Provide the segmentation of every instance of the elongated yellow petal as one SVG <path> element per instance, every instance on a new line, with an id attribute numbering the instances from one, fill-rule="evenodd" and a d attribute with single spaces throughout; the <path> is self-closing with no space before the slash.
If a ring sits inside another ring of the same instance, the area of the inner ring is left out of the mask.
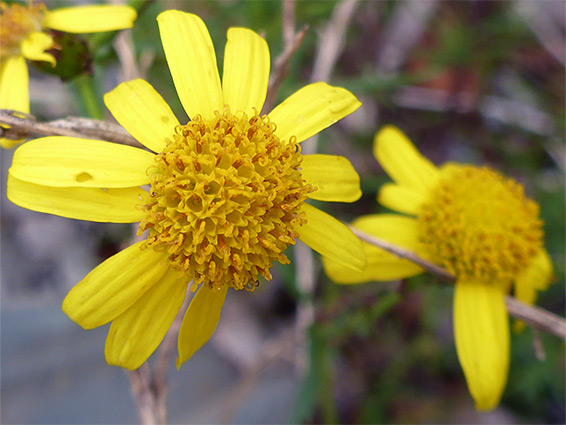
<path id="1" fill-rule="evenodd" d="M 394 181 L 402 185 L 415 190 L 421 191 L 425 194 L 434 187 L 438 180 L 439 172 L 436 166 L 426 158 L 422 156 L 410 141 L 400 130 L 393 126 L 384 126 L 376 135 L 374 141 L 374 155 L 384 169 Z"/>
<path id="2" fill-rule="evenodd" d="M 270 120 L 277 125 L 276 135 L 284 141 L 292 136 L 297 137 L 297 142 L 301 142 L 314 135 L 358 109 L 362 105 L 355 96 L 347 90 L 339 87 L 334 87 L 322 82 L 308 85 L 297 91 L 269 113 Z"/>
<path id="3" fill-rule="evenodd" d="M 9 109 L 25 113 L 29 113 L 29 80 L 27 64 L 23 56 L 13 56 L 2 60 L 0 67 L 0 109 Z"/>
<path id="4" fill-rule="evenodd" d="M 139 222 L 146 216 L 141 207 L 148 194 L 141 187 L 112 189 L 92 188 L 68 188 L 44 186 L 26 182 L 9 175 L 7 183 L 7 196 L 10 201 L 18 206 L 43 213 L 47 213 L 69 218 L 99 222 L 128 223 Z"/>
<path id="5" fill-rule="evenodd" d="M 92 271 L 68 293 L 63 302 L 62 309 L 71 319 L 85 329 L 90 329 L 106 324 L 120 315 L 131 306 L 164 275 L 168 268 L 167 253 L 158 253 L 152 249 L 140 249 L 142 242 L 138 242 L 106 260 Z"/>
<path id="6" fill-rule="evenodd" d="M 50 35 L 40 32 L 33 32 L 21 44 L 21 54 L 27 59 L 35 61 L 43 61 L 50 62 L 52 66 L 55 66 L 56 61 L 53 55 L 45 52 L 45 51 L 53 46 L 53 40 Z"/>
<path id="7" fill-rule="evenodd" d="M 455 288 L 454 309 L 454 330 L 457 353 L 466 378 L 469 390 L 475 401 L 476 408 L 483 411 L 493 409 L 499 402 L 506 383 L 509 365 L 509 355 L 510 343 L 508 314 L 505 306 L 503 289 L 495 283 L 485 283 L 465 281 L 458 281 Z"/>
<path id="8" fill-rule="evenodd" d="M 56 30 L 71 33 L 89 33 L 111 31 L 124 29 L 132 27 L 137 17 L 137 12 L 131 7 L 119 5 L 92 5 L 88 6 L 78 6 L 58 9 L 48 12 L 43 23 L 45 27 Z"/>
<path id="9" fill-rule="evenodd" d="M 537 290 L 543 290 L 547 289 L 552 277 L 553 270 L 552 263 L 547 251 L 545 249 L 541 249 L 529 266 L 524 272 L 520 274 L 516 280 L 514 290 L 514 296 L 519 300 L 528 304 L 535 304 L 537 296 Z M 519 332 L 525 327 L 524 323 L 520 321 L 515 321 L 514 326 L 514 331 Z"/>
<path id="10" fill-rule="evenodd" d="M 0 109 L 9 109 L 25 113 L 29 113 L 29 81 L 28 68 L 24 56 L 13 56 L 2 60 L 0 64 Z M 0 145 L 4 148 L 12 148 L 24 141 L 24 139 L 14 139 L 0 138 Z"/>
<path id="11" fill-rule="evenodd" d="M 127 310 L 112 321 L 108 334 L 105 347 L 105 355 L 107 362 L 111 365 L 116 365 L 132 370 L 138 368 L 147 360 L 160 344 L 174 320 L 184 300 L 188 283 L 187 278 L 170 268 L 165 275 Z"/>
<path id="12" fill-rule="evenodd" d="M 422 268 L 412 262 L 400 258 L 368 243 L 362 242 L 367 258 L 367 264 L 362 272 L 353 271 L 323 257 L 323 265 L 326 273 L 335 283 L 349 284 L 373 281 L 388 281 L 406 278 L 417 275 L 423 272 Z M 352 223 L 352 226 L 367 234 L 413 252 L 418 252 L 419 246 L 417 221 L 412 218 L 391 214 L 381 214 L 360 217 Z"/>
<path id="13" fill-rule="evenodd" d="M 421 204 L 427 200 L 424 193 L 409 187 L 392 183 L 388 183 L 381 186 L 378 196 L 378 202 L 384 206 L 393 210 L 403 213 L 415 215 L 419 215 Z"/>
<path id="14" fill-rule="evenodd" d="M 227 35 L 228 40 L 225 49 L 222 85 L 224 98 L 224 102 L 229 105 L 233 114 L 242 109 L 249 116 L 254 115 L 254 108 L 260 113 L 266 97 L 270 68 L 270 58 L 268 45 L 265 40 L 253 31 L 245 28 L 229 28 Z"/>
<path id="15" fill-rule="evenodd" d="M 172 139 L 175 127 L 180 124 L 168 105 L 149 83 L 141 79 L 137 79 L 121 84 L 104 96 L 104 102 L 116 120 L 135 138 L 146 147 L 156 152 L 161 152 Z"/>
<path id="16" fill-rule="evenodd" d="M 317 188 L 317 190 L 309 194 L 309 198 L 325 201 L 352 202 L 357 200 L 361 197 L 360 180 L 359 176 L 349 161 L 345 158 L 341 156 L 315 154 L 303 156 L 302 169 L 302 174 L 307 183 L 311 184 Z"/>
<path id="17" fill-rule="evenodd" d="M 176 89 L 182 104 L 187 114 L 191 118 L 200 113 L 204 119 L 213 119 L 215 110 L 223 111 L 223 97 L 214 48 L 208 31 L 203 21 L 196 15 L 173 10 L 169 10 L 160 14 L 157 18 L 162 42 L 165 54 Z"/>
<path id="18" fill-rule="evenodd" d="M 353 270 L 362 271 L 366 264 L 366 258 L 361 242 L 351 231 L 347 226 L 324 212 L 308 204 L 302 204 L 302 210 L 306 215 L 307 223 L 298 229 L 300 236 L 300 240 L 322 255 L 339 264 Z"/>
<path id="19" fill-rule="evenodd" d="M 177 368 L 192 357 L 194 353 L 200 349 L 210 338 L 214 332 L 220 319 L 221 311 L 227 293 L 228 287 L 224 286 L 219 290 L 211 289 L 203 285 L 194 296 L 185 315 L 179 332 L 178 343 L 179 357 L 176 362 Z"/>
<path id="20" fill-rule="evenodd" d="M 141 149 L 98 140 L 90 140 L 59 136 L 54 136 L 33 140 L 19 147 L 14 154 L 13 163 L 9 171 L 11 175 L 21 180 L 37 184 L 58 187 L 89 187 L 110 188 L 129 187 L 147 184 L 151 181 L 147 170 L 155 164 L 154 155 Z"/>

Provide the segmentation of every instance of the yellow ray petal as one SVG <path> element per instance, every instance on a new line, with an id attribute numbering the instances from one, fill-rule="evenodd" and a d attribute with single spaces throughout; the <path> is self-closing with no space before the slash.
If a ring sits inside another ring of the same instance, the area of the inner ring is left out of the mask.
<path id="1" fill-rule="evenodd" d="M 35 61 L 43 61 L 50 62 L 52 66 L 55 66 L 56 61 L 53 55 L 45 52 L 45 51 L 53 46 L 53 40 L 50 35 L 40 32 L 33 32 L 21 44 L 21 51 L 23 56 L 27 59 Z"/>
<path id="2" fill-rule="evenodd" d="M 384 126 L 376 135 L 374 139 L 374 155 L 384 169 L 392 179 L 401 185 L 416 190 L 421 191 L 425 194 L 436 185 L 439 176 L 439 172 L 436 166 L 426 158 L 422 156 L 410 141 L 400 130 L 393 126 Z"/>
<path id="3" fill-rule="evenodd" d="M 199 113 L 205 119 L 213 119 L 215 110 L 223 111 L 223 97 L 214 48 L 208 31 L 203 21 L 196 15 L 173 10 L 169 10 L 160 14 L 157 19 L 164 51 L 177 92 L 187 115 L 192 118 Z"/>
<path id="4" fill-rule="evenodd" d="M 139 222 L 146 216 L 141 207 L 148 194 L 141 187 L 110 189 L 94 188 L 65 188 L 44 186 L 26 182 L 9 175 L 7 183 L 7 197 L 13 203 L 21 207 L 36 211 L 75 219 L 99 222 L 128 223 Z"/>
<path id="5" fill-rule="evenodd" d="M 108 334 L 105 347 L 105 356 L 108 364 L 120 366 L 132 370 L 138 368 L 147 360 L 160 344 L 174 320 L 184 300 L 188 283 L 187 278 L 177 272 L 169 269 L 165 275 L 127 310 L 112 321 Z"/>
<path id="6" fill-rule="evenodd" d="M 349 161 L 345 158 L 341 156 L 313 154 L 303 156 L 302 169 L 302 174 L 307 183 L 311 184 L 317 188 L 317 190 L 309 194 L 309 198 L 325 201 L 352 202 L 357 200 L 361 197 L 360 182 L 359 176 Z"/>
<path id="7" fill-rule="evenodd" d="M 283 140 L 287 140 L 292 136 L 297 137 L 297 142 L 301 142 L 314 135 L 358 109 L 362 105 L 355 96 L 347 90 L 339 87 L 334 87 L 322 82 L 308 85 L 297 91 L 269 113 L 269 119 L 277 125 L 276 135 Z"/>
<path id="8" fill-rule="evenodd" d="M 63 302 L 62 309 L 71 319 L 85 329 L 91 329 L 107 323 L 119 316 L 131 306 L 164 275 L 168 268 L 167 253 L 158 253 L 152 249 L 140 249 L 142 242 L 138 242 L 109 258 L 93 270 L 69 292 Z"/>
<path id="9" fill-rule="evenodd" d="M 58 187 L 93 187 L 110 188 L 129 187 L 147 184 L 151 181 L 147 169 L 155 164 L 154 155 L 141 149 L 98 140 L 90 140 L 59 136 L 53 136 L 33 140 L 19 147 L 15 152 L 10 174 L 21 180 L 37 184 Z"/>
<path id="10" fill-rule="evenodd" d="M 366 264 L 366 258 L 361 242 L 351 231 L 348 227 L 331 216 L 316 208 L 308 204 L 302 204 L 302 211 L 306 213 L 307 223 L 298 229 L 300 236 L 300 240 L 322 255 L 337 263 L 349 268 L 353 270 L 362 271 Z"/>
<path id="11" fill-rule="evenodd" d="M 552 263 L 547 251 L 542 248 L 537 255 L 531 262 L 529 266 L 516 280 L 514 290 L 514 296 L 519 300 L 528 304 L 535 304 L 537 296 L 537 290 L 546 290 L 552 278 L 553 270 Z M 514 331 L 519 332 L 525 327 L 524 323 L 520 321 L 515 321 L 514 326 Z"/>
<path id="12" fill-rule="evenodd" d="M 9 109 L 25 113 L 29 113 L 29 78 L 27 65 L 24 56 L 13 56 L 2 60 L 0 64 L 0 109 Z M 4 138 L 0 138 L 0 145 L 4 148 L 12 148 L 24 141 L 24 139 L 19 139 L 15 140 Z"/>
<path id="13" fill-rule="evenodd" d="M 424 193 L 405 186 L 392 183 L 387 183 L 380 187 L 378 198 L 378 202 L 386 207 L 399 212 L 414 215 L 419 215 L 421 204 L 427 199 Z"/>
<path id="14" fill-rule="evenodd" d="M 13 56 L 2 60 L 0 68 L 0 109 L 9 109 L 25 113 L 29 113 L 29 80 L 27 64 L 23 56 Z"/>
<path id="15" fill-rule="evenodd" d="M 508 314 L 505 306 L 503 289 L 497 284 L 463 281 L 458 281 L 455 288 L 454 309 L 454 330 L 456 346 L 459 360 L 465 375 L 469 390 L 475 401 L 477 409 L 484 411 L 493 409 L 499 402 L 506 384 L 509 365 L 509 353 L 510 343 Z"/>
<path id="16" fill-rule="evenodd" d="M 116 120 L 135 138 L 146 147 L 156 152 L 161 152 L 172 139 L 175 127 L 180 124 L 168 105 L 149 83 L 141 79 L 137 79 L 121 84 L 104 96 L 104 102 Z"/>
<path id="17" fill-rule="evenodd" d="M 60 31 L 71 33 L 87 33 L 111 31 L 124 29 L 132 27 L 137 17 L 137 12 L 131 7 L 119 5 L 92 5 L 88 6 L 77 6 L 59 9 L 48 12 L 43 23 L 44 27 Z"/>
<path id="18" fill-rule="evenodd" d="M 270 58 L 268 45 L 265 40 L 253 31 L 245 28 L 229 28 L 227 35 L 228 41 L 225 48 L 224 62 L 222 83 L 224 102 L 229 105 L 233 114 L 242 109 L 249 116 L 254 114 L 254 108 L 260 113 L 266 97 L 270 68 Z"/>
<path id="19" fill-rule="evenodd" d="M 412 262 L 400 258 L 368 243 L 362 242 L 367 258 L 367 264 L 363 271 L 353 271 L 323 257 L 323 265 L 326 273 L 335 283 L 349 284 L 373 281 L 388 281 L 406 278 L 417 275 L 423 272 L 422 268 Z M 392 214 L 381 214 L 361 217 L 352 223 L 353 227 L 368 234 L 413 252 L 417 252 L 419 247 L 417 223 L 415 219 Z"/>
<path id="20" fill-rule="evenodd" d="M 200 349 L 210 338 L 214 332 L 220 319 L 221 310 L 229 287 L 225 286 L 219 290 L 211 289 L 203 285 L 194 296 L 185 315 L 180 328 L 178 339 L 178 343 L 179 357 L 176 362 L 177 368 L 192 357 L 194 353 Z"/>

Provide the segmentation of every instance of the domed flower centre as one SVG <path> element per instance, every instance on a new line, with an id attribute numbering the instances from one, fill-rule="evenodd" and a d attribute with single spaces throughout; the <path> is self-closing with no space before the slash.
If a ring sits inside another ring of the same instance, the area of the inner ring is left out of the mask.
<path id="1" fill-rule="evenodd" d="M 541 247 L 543 238 L 542 221 L 538 218 L 539 208 L 536 203 L 525 196 L 523 187 L 518 183 L 489 168 L 448 164 L 442 168 L 440 181 L 437 186 L 431 193 L 418 218 L 420 240 L 424 245 L 425 252 L 431 256 L 431 260 L 443 266 L 459 278 L 506 284 L 524 270 Z"/>
<path id="2" fill-rule="evenodd" d="M 139 234 L 150 229 L 145 245 L 159 251 L 167 251 L 171 267 L 185 272 L 196 284 L 203 283 L 214 289 L 227 285 L 237 289 L 254 290 L 260 274 L 270 281 L 270 268 L 275 260 L 283 264 L 290 262 L 283 252 L 298 236 L 297 229 L 306 222 L 304 214 L 300 210 L 301 205 L 313 188 L 303 180 L 300 169 L 302 158 L 299 145 L 294 141 L 282 141 L 274 134 L 275 126 L 268 118 L 255 115 L 249 118 L 245 114 L 233 115 L 226 106 L 223 114 L 217 113 L 212 120 L 203 120 L 199 115 L 184 126 L 177 127 L 170 143 L 156 158 L 156 168 L 150 170 L 152 177 L 149 202 L 145 207 L 147 215 L 140 225 Z"/>
<path id="3" fill-rule="evenodd" d="M 11 56 L 20 54 L 20 46 L 23 40 L 31 33 L 41 31 L 44 17 L 47 10 L 42 3 L 30 3 L 26 6 L 17 3 L 7 4 L 3 2 L 0 5 L 0 18 L 1 22 L 0 27 L 0 58 L 4 59 Z"/>

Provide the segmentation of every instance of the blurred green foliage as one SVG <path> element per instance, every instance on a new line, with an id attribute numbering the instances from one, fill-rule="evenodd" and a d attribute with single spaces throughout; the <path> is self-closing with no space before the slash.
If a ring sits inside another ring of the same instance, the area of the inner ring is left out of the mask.
<path id="1" fill-rule="evenodd" d="M 514 2 L 500 1 L 440 2 L 425 30 L 395 73 L 378 73 L 375 60 L 384 47 L 385 34 L 403 3 L 394 1 L 358 2 L 343 51 L 329 83 L 346 87 L 365 102 L 362 126 L 339 124 L 321 134 L 319 151 L 347 156 L 361 174 L 364 197 L 354 205 L 332 205 L 326 210 L 345 220 L 384 210 L 376 202 L 377 190 L 388 179 L 370 154 L 373 136 L 380 126 L 391 122 L 404 130 L 426 156 L 438 164 L 448 160 L 489 164 L 525 184 L 527 192 L 540 203 L 546 231 L 546 246 L 554 260 L 556 283 L 540 296 L 539 305 L 564 317 L 565 232 L 563 160 L 555 152 L 564 152 L 564 68 L 549 55 L 514 8 Z M 310 370 L 304 381 L 288 421 L 308 423 L 416 423 L 477 421 L 456 356 L 451 326 L 452 288 L 438 283 L 433 276 L 425 275 L 394 285 L 379 283 L 339 287 L 320 275 L 318 291 L 311 296 L 300 292 L 292 267 L 276 267 L 274 274 L 296 302 L 310 298 L 316 309 L 315 322 L 310 331 Z M 231 26 L 246 26 L 266 36 L 273 61 L 282 50 L 281 3 L 273 1 L 195 1 L 133 2 L 141 11 L 132 33 L 137 58 L 149 54 L 153 59 L 145 78 L 161 93 L 181 120 L 187 120 L 174 89 L 159 38 L 156 17 L 165 8 L 177 8 L 199 14 L 208 25 L 221 69 L 226 30 Z M 564 423 L 564 343 L 553 335 L 539 335 L 547 357 L 541 362 L 535 356 L 530 328 L 512 338 L 512 354 L 509 381 L 501 404 L 513 422 Z M 279 94 L 279 101 L 309 82 L 315 55 L 319 35 L 334 11 L 337 1 L 297 1 L 296 27 L 308 24 L 311 28 L 291 64 L 291 71 Z M 504 122 L 490 119 L 481 111 L 482 100 L 490 96 L 499 96 L 529 107 L 547 118 L 546 132 L 537 132 L 520 121 Z M 94 35 L 86 38 L 92 48 L 97 81 L 118 81 L 108 76 L 116 72 L 112 36 Z M 435 90 L 447 94 L 447 101 L 440 109 L 411 107 L 401 104 L 395 96 L 407 85 Z M 104 90 L 112 89 L 99 83 L 90 86 L 94 93 L 80 84 L 76 93 L 83 104 L 100 102 Z M 466 108 L 453 107 L 447 102 L 464 93 L 473 100 Z"/>

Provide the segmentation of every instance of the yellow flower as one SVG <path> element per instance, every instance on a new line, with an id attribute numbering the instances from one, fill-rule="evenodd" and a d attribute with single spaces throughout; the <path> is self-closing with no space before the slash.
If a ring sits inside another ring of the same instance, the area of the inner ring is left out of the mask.
<path id="1" fill-rule="evenodd" d="M 361 104 L 349 91 L 322 83 L 311 84 L 298 91 L 264 117 L 258 115 L 265 100 L 271 63 L 267 43 L 251 29 L 229 28 L 221 85 L 212 41 L 203 20 L 194 15 L 170 10 L 158 16 L 162 43 L 177 92 L 191 121 L 182 126 L 163 99 L 146 81 L 136 80 L 121 84 L 105 96 L 105 103 L 114 116 L 135 138 L 153 152 L 108 142 L 64 137 L 46 137 L 28 142 L 16 150 L 8 180 L 8 198 L 22 207 L 71 218 L 105 222 L 141 222 L 139 233 L 146 231 L 148 237 L 103 262 L 70 291 L 63 303 L 63 311 L 86 330 L 111 322 L 105 352 L 108 363 L 132 369 L 139 367 L 159 345 L 182 303 L 191 279 L 193 292 L 202 283 L 192 300 L 180 328 L 178 366 L 190 358 L 211 336 L 217 324 L 228 288 L 254 290 L 260 274 L 269 280 L 273 261 L 289 262 L 283 251 L 298 237 L 316 251 L 358 271 L 366 265 L 362 244 L 344 224 L 303 201 L 308 198 L 324 201 L 354 202 L 361 196 L 359 177 L 346 158 L 328 155 L 301 155 L 299 143 L 356 110 Z M 152 184 L 149 194 L 139 186 Z"/>
<path id="2" fill-rule="evenodd" d="M 17 3 L 7 4 L 0 1 L 0 108 L 13 110 L 29 114 L 29 78 L 27 65 L 25 59 L 48 62 L 55 66 L 55 58 L 48 51 L 53 45 L 53 39 L 48 30 L 61 31 L 71 33 L 91 33 L 131 28 L 137 16 L 136 12 L 132 7 L 113 5 L 100 5 L 65 8 L 52 11 L 47 10 L 44 4 L 30 1 L 27 6 Z M 11 140 L 0 137 L 0 146 L 11 149 L 22 140 Z"/>
<path id="3" fill-rule="evenodd" d="M 551 261 L 543 246 L 543 232 L 537 204 L 525 196 L 522 185 L 489 168 L 450 163 L 438 168 L 419 153 L 403 133 L 396 128 L 387 125 L 375 136 L 374 153 L 378 161 L 395 182 L 384 185 L 380 191 L 378 199 L 381 204 L 396 211 L 410 215 L 382 214 L 360 217 L 352 224 L 357 229 L 414 252 L 447 269 L 456 277 L 454 304 L 454 330 L 457 353 L 471 393 L 479 410 L 490 410 L 498 404 L 506 383 L 509 363 L 509 323 L 504 297 L 514 283 L 514 295 L 520 300 L 531 304 L 535 302 L 537 290 L 545 290 L 550 282 L 552 271 Z M 374 246 L 364 243 L 368 263 L 363 272 L 353 272 L 327 259 L 323 259 L 325 269 L 330 278 L 339 283 L 350 284 L 377 280 L 382 281 L 405 278 L 422 273 L 423 269 L 407 260 L 400 259 Z"/>

